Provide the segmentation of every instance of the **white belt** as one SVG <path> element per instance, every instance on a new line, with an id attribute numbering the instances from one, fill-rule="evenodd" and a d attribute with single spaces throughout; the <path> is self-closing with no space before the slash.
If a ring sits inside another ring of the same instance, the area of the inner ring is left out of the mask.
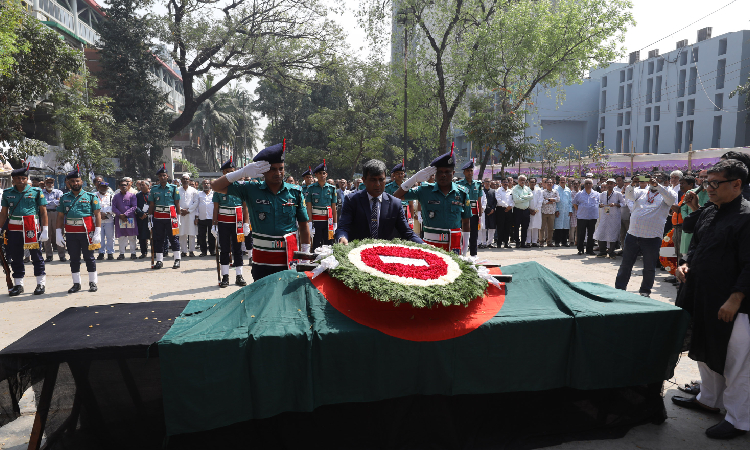
<path id="1" fill-rule="evenodd" d="M 235 215 L 236 211 L 234 207 L 231 208 L 221 207 L 219 209 L 219 214 L 230 215 Z"/>
<path id="2" fill-rule="evenodd" d="M 159 205 L 155 205 L 155 210 L 156 212 L 169 213 L 170 211 L 171 206 Z"/>
<path id="3" fill-rule="evenodd" d="M 264 250 L 280 250 L 286 248 L 285 236 L 275 236 L 256 233 L 254 231 L 253 236 L 253 247 Z"/>
<path id="4" fill-rule="evenodd" d="M 83 226 L 85 221 L 81 218 L 66 218 L 66 222 L 65 220 L 66 225 L 79 226 Z"/>

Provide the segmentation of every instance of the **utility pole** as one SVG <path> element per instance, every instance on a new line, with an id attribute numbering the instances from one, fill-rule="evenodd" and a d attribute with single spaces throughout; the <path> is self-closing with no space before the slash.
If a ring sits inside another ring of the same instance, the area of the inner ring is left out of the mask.
<path id="1" fill-rule="evenodd" d="M 404 38 L 403 56 L 404 64 L 404 103 L 403 132 L 403 152 L 404 170 L 406 170 L 407 154 L 408 147 L 407 140 L 407 134 L 408 130 L 407 126 L 408 110 L 408 29 L 409 19 L 408 15 L 411 9 L 412 8 L 404 8 L 399 13 L 398 23 L 403 24 Z"/>

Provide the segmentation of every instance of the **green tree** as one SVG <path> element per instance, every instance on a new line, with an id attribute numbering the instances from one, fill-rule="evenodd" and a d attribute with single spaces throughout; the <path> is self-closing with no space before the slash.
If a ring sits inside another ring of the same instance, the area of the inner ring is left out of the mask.
<path id="1" fill-rule="evenodd" d="M 223 161 L 218 160 L 217 150 L 233 145 L 238 128 L 237 119 L 233 114 L 232 98 L 217 91 L 216 94 L 206 99 L 199 107 L 190 125 L 190 129 L 201 137 L 201 145 L 205 152 L 210 169 L 217 171 Z M 199 92 L 212 89 L 214 80 L 213 76 L 208 75 L 202 85 Z"/>
<path id="2" fill-rule="evenodd" d="M 29 49 L 25 52 L 19 52 L 14 55 L 16 64 L 12 66 L 10 76 L 0 76 L 0 141 L 17 142 L 26 137 L 22 125 L 24 117 L 34 113 L 34 108 L 29 106 L 47 98 L 50 92 L 58 91 L 69 76 L 79 70 L 83 63 L 80 53 L 69 47 L 58 34 L 28 15 L 23 14 L 22 25 L 18 34 L 17 47 Z M 19 156 L 17 149 L 13 149 L 11 156 Z"/>
<path id="3" fill-rule="evenodd" d="M 535 154 L 540 160 L 542 168 L 541 173 L 548 177 L 554 177 L 557 173 L 557 166 L 563 158 L 563 152 L 561 149 L 560 143 L 552 139 L 546 139 L 541 143 L 535 145 Z"/>
<path id="4" fill-rule="evenodd" d="M 126 173 L 138 175 L 151 172 L 161 157 L 163 146 L 169 145 L 167 132 L 172 116 L 164 107 L 167 97 L 157 86 L 158 79 L 152 70 L 158 62 L 152 51 L 154 38 L 152 30 L 154 23 L 153 18 L 138 11 L 148 5 L 149 0 L 110 0 L 106 9 L 107 19 L 99 24 L 102 72 L 98 75 L 103 87 L 112 99 L 111 108 L 114 119 L 130 132 L 120 144 L 120 165 Z"/>
<path id="5" fill-rule="evenodd" d="M 19 33 L 23 25 L 23 19 L 25 15 L 19 0 L 0 0 L 0 77 L 11 76 L 11 69 L 16 63 L 15 55 L 18 53 L 26 53 L 29 49 L 28 42 L 19 41 Z"/>

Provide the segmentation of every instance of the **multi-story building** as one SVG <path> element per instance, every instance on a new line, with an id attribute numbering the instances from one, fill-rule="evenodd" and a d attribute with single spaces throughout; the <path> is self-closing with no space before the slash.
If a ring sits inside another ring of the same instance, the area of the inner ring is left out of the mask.
<path id="1" fill-rule="evenodd" d="M 750 73 L 750 31 L 738 31 L 711 38 L 711 27 L 698 30 L 698 41 L 691 45 L 685 40 L 677 42 L 676 49 L 661 56 L 658 49 L 649 51 L 647 60 L 640 60 L 640 52 L 631 52 L 628 65 L 604 74 L 601 79 L 599 123 L 599 140 L 605 148 L 613 149 L 617 153 L 677 153 L 711 148 L 750 146 L 750 128 L 746 122 L 747 110 L 744 96 L 728 97 L 732 91 L 747 81 Z"/>
<path id="2" fill-rule="evenodd" d="M 81 49 L 85 47 L 95 47 L 100 39 L 96 29 L 100 21 L 105 20 L 105 16 L 101 8 L 95 0 L 21 0 L 28 13 L 59 33 L 63 36 L 68 44 L 75 48 Z"/>

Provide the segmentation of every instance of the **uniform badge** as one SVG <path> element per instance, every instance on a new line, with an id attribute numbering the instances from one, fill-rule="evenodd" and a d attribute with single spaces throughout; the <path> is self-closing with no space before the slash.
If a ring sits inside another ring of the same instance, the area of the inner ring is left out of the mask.
<path id="1" fill-rule="evenodd" d="M 430 211 L 428 212 L 428 216 L 430 219 L 434 219 L 435 217 L 435 211 Z"/>
<path id="2" fill-rule="evenodd" d="M 155 195 L 154 198 L 155 201 L 159 201 L 160 200 L 160 196 L 159 195 Z"/>
<path id="3" fill-rule="evenodd" d="M 314 203 L 318 203 L 319 201 L 320 200 L 316 198 L 315 200 L 314 198 Z"/>
<path id="4" fill-rule="evenodd" d="M 31 230 L 28 230 L 26 233 L 27 238 L 33 238 L 35 234 L 35 232 Z"/>
<path id="5" fill-rule="evenodd" d="M 98 204 L 98 200 L 94 199 L 93 203 L 95 204 L 93 205 L 97 205 Z"/>
<path id="6" fill-rule="evenodd" d="M 9 204 L 12 208 L 14 206 L 14 202 L 10 202 Z"/>
<path id="7" fill-rule="evenodd" d="M 263 221 L 264 220 L 266 219 L 266 213 L 264 212 L 260 212 L 258 215 L 259 220 Z"/>

